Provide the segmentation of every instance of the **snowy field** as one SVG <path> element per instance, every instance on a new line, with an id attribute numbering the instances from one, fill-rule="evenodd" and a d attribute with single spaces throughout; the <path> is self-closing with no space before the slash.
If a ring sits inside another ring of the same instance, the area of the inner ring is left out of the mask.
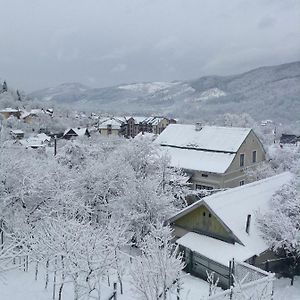
<path id="1" fill-rule="evenodd" d="M 37 281 L 34 280 L 34 271 L 25 272 L 18 270 L 13 270 L 0 277 L 0 300 L 51 300 L 53 293 L 53 286 L 51 282 L 53 274 L 50 273 L 50 282 L 47 290 L 44 289 L 45 280 L 44 279 L 44 274 L 39 274 L 39 277 Z M 184 278 L 183 283 L 183 289 L 181 292 L 181 300 L 200 300 L 205 298 L 208 294 L 208 284 L 204 281 L 187 274 Z M 290 279 L 280 279 L 275 281 L 275 291 L 274 300 L 300 300 L 300 277 L 296 277 L 294 286 L 290 286 Z M 124 285 L 124 294 L 122 295 L 118 294 L 118 300 L 130 300 L 136 299 L 132 293 L 129 284 L 125 280 Z M 62 300 L 73 300 L 73 289 L 72 284 L 65 284 Z M 102 295 L 101 299 L 106 300 L 111 291 L 109 288 L 103 287 Z M 168 300 L 176 300 L 176 295 L 169 295 Z"/>

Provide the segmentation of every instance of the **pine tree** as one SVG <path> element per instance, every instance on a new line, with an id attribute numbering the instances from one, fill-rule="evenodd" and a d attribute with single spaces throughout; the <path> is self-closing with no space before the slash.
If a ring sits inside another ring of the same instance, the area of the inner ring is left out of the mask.
<path id="1" fill-rule="evenodd" d="M 2 92 L 7 92 L 8 88 L 7 90 L 7 84 L 5 80 L 2 85 Z"/>
<path id="2" fill-rule="evenodd" d="M 17 97 L 18 101 L 22 101 L 21 95 L 19 91 L 20 90 L 16 90 Z"/>

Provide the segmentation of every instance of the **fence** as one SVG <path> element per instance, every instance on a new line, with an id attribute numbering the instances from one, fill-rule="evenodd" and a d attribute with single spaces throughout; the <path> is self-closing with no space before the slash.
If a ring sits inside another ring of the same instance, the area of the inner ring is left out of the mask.
<path id="1" fill-rule="evenodd" d="M 233 286 L 229 289 L 222 292 L 209 297 L 208 299 L 211 300 L 233 299 L 240 300 L 268 300 L 272 299 L 273 293 L 273 282 L 275 278 L 274 273 L 269 273 L 246 263 L 233 261 L 231 265 L 232 265 L 232 276 L 234 280 Z"/>
<path id="2" fill-rule="evenodd" d="M 186 265 L 186 271 L 201 278 L 205 280 L 207 279 L 207 271 L 214 272 L 219 279 L 219 285 L 224 288 L 228 288 L 230 285 L 230 270 L 229 268 L 204 256 L 203 256 L 196 252 L 191 251 L 190 249 L 186 249 L 180 248 L 180 252 L 184 250 L 184 258 Z"/>

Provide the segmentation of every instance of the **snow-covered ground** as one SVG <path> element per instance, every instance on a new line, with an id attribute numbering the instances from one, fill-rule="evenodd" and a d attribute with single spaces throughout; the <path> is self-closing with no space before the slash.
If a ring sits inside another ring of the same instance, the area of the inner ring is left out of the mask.
<path id="1" fill-rule="evenodd" d="M 52 283 L 53 279 L 53 273 L 50 273 L 49 285 L 47 290 L 44 289 L 45 281 L 44 274 L 40 273 L 37 281 L 34 280 L 34 271 L 25 272 L 19 270 L 15 270 L 8 272 L 4 275 L 0 275 L 0 300 L 52 300 L 53 287 Z M 208 283 L 202 280 L 187 274 L 183 280 L 183 288 L 181 291 L 181 300 L 199 300 L 205 298 L 208 294 Z M 274 300 L 300 300 L 300 275 L 295 280 L 294 286 L 290 286 L 290 279 L 283 278 L 275 281 L 275 289 Z M 124 281 L 124 294 L 122 295 L 118 294 L 118 300 L 132 300 L 136 299 L 133 293 L 130 289 L 128 282 Z M 62 300 L 73 300 L 73 288 L 71 283 L 69 283 L 64 286 L 64 290 Z M 106 296 L 112 291 L 108 288 L 103 287 L 102 295 L 104 300 L 106 300 Z M 176 295 L 169 295 L 169 300 L 176 300 Z M 58 288 L 56 290 L 57 293 Z"/>
<path id="2" fill-rule="evenodd" d="M 278 280 L 275 281 L 274 286 L 275 289 L 274 294 L 274 300 L 299 300 L 300 298 L 300 276 L 296 276 L 294 284 L 293 286 L 290 285 L 290 281 L 292 281 L 288 278 L 282 278 Z"/>
<path id="3" fill-rule="evenodd" d="M 34 270 L 32 269 L 27 272 L 21 271 L 17 269 L 5 273 L 5 275 L 0 273 L 0 300 L 51 300 L 53 293 L 53 273 L 49 273 L 49 284 L 47 289 L 44 288 L 45 284 L 45 273 L 39 271 L 38 281 L 35 281 L 34 276 Z M 208 283 L 190 275 L 186 274 L 183 279 L 183 284 L 181 292 L 180 292 L 182 300 L 198 300 L 208 295 Z M 134 292 L 130 289 L 130 285 L 128 281 L 124 280 L 124 293 L 122 296 L 118 290 L 118 300 L 132 300 L 137 299 L 134 294 Z M 73 300 L 73 287 L 71 283 L 65 284 L 63 289 L 62 300 Z M 106 300 L 108 296 L 112 293 L 112 288 L 103 286 L 101 294 L 104 297 L 100 299 Z M 176 300 L 176 295 L 173 293 L 169 295 L 168 300 Z M 56 299 L 58 299 L 57 294 L 58 294 L 59 284 L 56 289 Z"/>

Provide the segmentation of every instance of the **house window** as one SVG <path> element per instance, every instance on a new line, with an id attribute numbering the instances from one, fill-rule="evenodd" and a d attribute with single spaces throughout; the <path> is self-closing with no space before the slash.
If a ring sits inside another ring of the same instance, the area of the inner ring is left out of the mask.
<path id="1" fill-rule="evenodd" d="M 245 162 L 245 154 L 240 154 L 240 167 L 243 167 Z"/>
<path id="2" fill-rule="evenodd" d="M 257 159 L 257 151 L 253 151 L 252 154 L 252 162 L 255 163 L 256 163 Z"/>
<path id="3" fill-rule="evenodd" d="M 210 219 L 212 215 L 210 214 L 212 213 L 209 213 L 209 217 Z"/>
<path id="4" fill-rule="evenodd" d="M 243 181 L 242 179 L 239 183 L 240 186 L 244 185 L 245 183 L 244 179 Z"/>
<path id="5" fill-rule="evenodd" d="M 108 135 L 112 134 L 112 125 L 107 125 L 107 133 Z"/>
<path id="6" fill-rule="evenodd" d="M 208 177 L 208 175 L 206 174 L 202 174 L 202 177 Z"/>
<path id="7" fill-rule="evenodd" d="M 204 218 L 206 214 L 204 211 L 203 214 Z"/>
<path id="8" fill-rule="evenodd" d="M 214 188 L 211 186 L 209 186 L 196 184 L 196 189 L 200 189 L 211 190 Z"/>

